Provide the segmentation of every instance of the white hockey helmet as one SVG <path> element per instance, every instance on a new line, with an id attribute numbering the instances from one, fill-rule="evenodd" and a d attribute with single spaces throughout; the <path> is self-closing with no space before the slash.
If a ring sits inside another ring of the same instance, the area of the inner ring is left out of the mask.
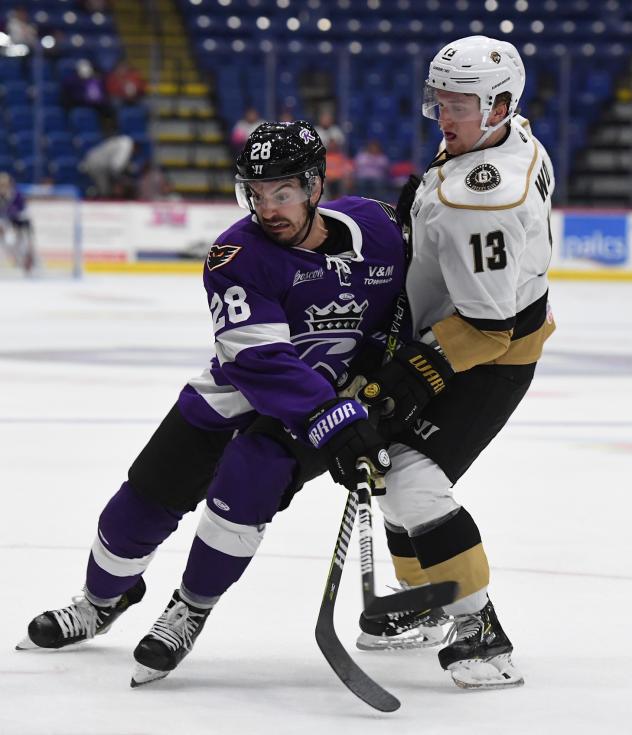
<path id="1" fill-rule="evenodd" d="M 515 114 L 525 83 L 525 69 L 519 53 L 511 43 L 479 35 L 459 39 L 443 47 L 431 61 L 424 91 L 423 115 L 432 119 L 439 119 L 439 111 L 436 90 L 478 95 L 480 102 L 480 113 L 482 113 L 481 130 L 487 130 L 487 120 L 498 94 L 507 92 L 511 94 L 507 117 L 509 118 Z"/>

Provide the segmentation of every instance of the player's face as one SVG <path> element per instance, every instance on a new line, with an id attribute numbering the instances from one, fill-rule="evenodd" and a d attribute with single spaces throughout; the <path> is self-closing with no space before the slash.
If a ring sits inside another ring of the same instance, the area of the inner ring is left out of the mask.
<path id="1" fill-rule="evenodd" d="M 447 152 L 452 155 L 458 155 L 470 151 L 477 142 L 483 133 L 481 129 L 482 115 L 480 109 L 478 96 L 474 95 L 437 90 L 436 95 L 438 106 L 438 115 L 439 125 L 444 136 Z"/>
<path id="2" fill-rule="evenodd" d="M 260 225 L 269 237 L 281 244 L 290 246 L 301 241 L 309 224 L 309 220 L 307 203 L 308 195 L 296 177 L 277 181 L 259 182 L 253 182 L 249 183 L 250 193 L 250 199 L 254 208 Z"/>

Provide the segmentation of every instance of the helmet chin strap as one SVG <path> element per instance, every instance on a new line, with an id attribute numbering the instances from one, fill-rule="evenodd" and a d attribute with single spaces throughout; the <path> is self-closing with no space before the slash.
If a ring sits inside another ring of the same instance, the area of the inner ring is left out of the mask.
<path id="1" fill-rule="evenodd" d="M 306 232 L 302 239 L 298 242 L 293 244 L 292 247 L 297 247 L 304 243 L 308 237 L 311 231 L 315 217 L 317 205 L 312 205 L 311 202 L 308 205 L 308 223 Z"/>
<path id="2" fill-rule="evenodd" d="M 308 220 L 307 229 L 305 234 L 299 242 L 292 244 L 291 248 L 292 247 L 297 247 L 304 243 L 308 237 L 311 231 L 315 217 L 317 206 L 319 202 L 323 192 L 324 188 L 324 182 L 321 177 L 321 191 L 317 201 L 315 204 L 311 204 L 311 190 L 308 200 Z"/>
<path id="3" fill-rule="evenodd" d="M 512 114 L 506 116 L 498 123 L 494 126 L 485 128 L 484 131 L 475 144 L 472 146 L 471 151 L 478 150 L 489 138 L 495 131 L 499 129 L 510 121 L 513 116 L 513 112 Z"/>

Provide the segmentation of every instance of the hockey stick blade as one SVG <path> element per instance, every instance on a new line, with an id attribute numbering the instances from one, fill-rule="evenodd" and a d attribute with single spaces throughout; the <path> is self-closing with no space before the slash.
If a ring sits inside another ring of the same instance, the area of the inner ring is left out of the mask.
<path id="1" fill-rule="evenodd" d="M 341 682 L 355 695 L 373 708 L 383 712 L 392 712 L 397 710 L 401 705 L 400 701 L 367 675 L 353 660 L 333 631 L 329 623 L 324 624 L 319 620 L 316 629 L 316 637 L 317 643 L 323 655 Z"/>
<path id="2" fill-rule="evenodd" d="M 378 617 L 388 613 L 410 611 L 410 610 L 421 611 L 453 603 L 458 593 L 458 584 L 454 582 L 443 582 L 436 584 L 432 584 L 402 591 L 381 597 L 375 597 L 365 606 L 364 615 L 369 618 Z"/>

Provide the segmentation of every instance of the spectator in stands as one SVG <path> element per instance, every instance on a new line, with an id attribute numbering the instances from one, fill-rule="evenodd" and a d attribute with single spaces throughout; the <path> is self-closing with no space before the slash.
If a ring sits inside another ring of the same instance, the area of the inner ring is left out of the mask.
<path id="1" fill-rule="evenodd" d="M 77 61 L 74 72 L 62 82 L 62 97 L 64 105 L 67 109 L 80 106 L 91 107 L 99 113 L 104 134 L 112 133 L 115 129 L 114 116 L 103 78 L 94 68 L 92 64 L 88 59 L 82 58 Z"/>
<path id="2" fill-rule="evenodd" d="M 333 140 L 342 148 L 345 143 L 345 136 L 341 128 L 335 122 L 334 115 L 328 110 L 321 112 L 318 119 L 318 123 L 315 127 L 326 149 L 328 149 Z"/>
<path id="3" fill-rule="evenodd" d="M 13 44 L 23 44 L 31 48 L 36 47 L 39 43 L 37 27 L 30 21 L 28 12 L 24 6 L 18 6 L 7 12 L 6 31 L 10 38 Z"/>
<path id="4" fill-rule="evenodd" d="M 378 140 L 372 139 L 357 154 L 354 159 L 355 175 L 355 189 L 364 196 L 382 199 L 388 196 L 387 192 L 390 181 L 389 174 L 390 163 Z"/>
<path id="5" fill-rule="evenodd" d="M 178 195 L 174 193 L 172 185 L 164 171 L 158 165 L 147 162 L 139 176 L 136 187 L 136 198 L 145 201 L 157 201 L 178 198 Z"/>
<path id="6" fill-rule="evenodd" d="M 145 95 L 146 91 L 146 83 L 139 70 L 131 66 L 124 60 L 120 60 L 112 70 L 106 75 L 105 82 L 106 90 L 111 102 L 115 104 L 120 103 L 135 103 Z"/>
<path id="7" fill-rule="evenodd" d="M 326 156 L 326 170 L 327 174 L 324 197 L 327 200 L 338 198 L 346 194 L 350 189 L 354 168 L 353 163 L 349 157 L 345 154 L 341 147 L 336 141 L 332 139 L 327 147 Z"/>
<path id="8" fill-rule="evenodd" d="M 391 186 L 398 190 L 405 185 L 411 175 L 412 175 L 416 172 L 416 168 L 413 162 L 409 160 L 399 160 L 391 164 L 389 172 Z"/>
<path id="9" fill-rule="evenodd" d="M 134 140 L 128 135 L 115 135 L 101 142 L 89 149 L 79 165 L 79 169 L 92 178 L 95 188 L 94 196 L 98 198 L 110 198 L 116 195 L 121 197 L 122 188 L 129 189 L 127 170 L 132 158 L 134 147 Z"/>
<path id="10" fill-rule="evenodd" d="M 0 248 L 7 251 L 12 261 L 27 274 L 31 272 L 35 264 L 35 253 L 32 227 L 25 199 L 17 189 L 11 176 L 5 172 L 0 172 Z"/>
<path id="11" fill-rule="evenodd" d="M 264 122 L 261 118 L 257 108 L 250 106 L 244 112 L 243 116 L 233 127 L 230 138 L 231 146 L 237 151 L 241 151 L 247 139 L 250 135 L 258 126 Z"/>
<path id="12" fill-rule="evenodd" d="M 288 107 L 283 107 L 277 116 L 277 121 L 282 122 L 293 122 L 297 118 Z"/>

